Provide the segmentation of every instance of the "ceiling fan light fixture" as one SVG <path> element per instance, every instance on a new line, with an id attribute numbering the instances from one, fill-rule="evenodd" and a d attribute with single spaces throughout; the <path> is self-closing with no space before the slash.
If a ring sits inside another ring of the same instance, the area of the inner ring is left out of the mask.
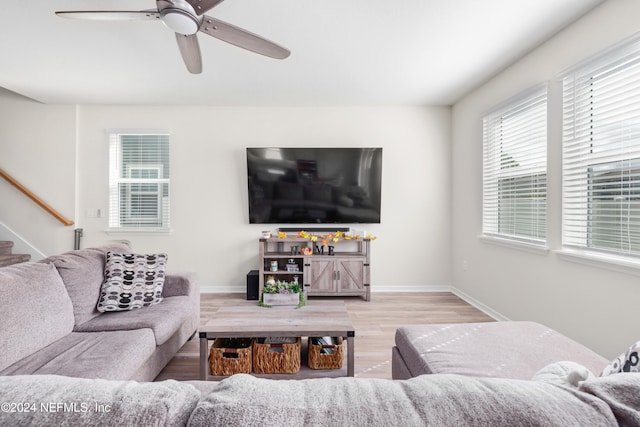
<path id="1" fill-rule="evenodd" d="M 161 17 L 164 24 L 176 33 L 186 35 L 191 35 L 198 32 L 200 25 L 200 19 L 181 9 L 167 8 L 160 11 Z"/>
<path id="2" fill-rule="evenodd" d="M 62 17 L 81 19 L 126 21 L 137 20 L 161 20 L 165 26 L 174 32 L 183 61 L 190 73 L 197 74 L 202 73 L 202 62 L 198 39 L 196 35 L 199 31 L 220 40 L 259 54 L 278 59 L 283 59 L 289 56 L 290 52 L 286 49 L 270 41 L 241 28 L 208 16 L 204 15 L 207 10 L 211 9 L 224 0 L 156 0 L 156 10 L 126 11 L 59 11 L 55 14 Z"/>

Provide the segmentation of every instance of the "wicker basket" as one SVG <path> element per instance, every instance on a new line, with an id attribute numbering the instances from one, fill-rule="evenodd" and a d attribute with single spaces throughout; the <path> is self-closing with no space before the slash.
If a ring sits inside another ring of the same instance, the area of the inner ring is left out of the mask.
<path id="1" fill-rule="evenodd" d="M 333 345 L 325 345 L 315 344 L 313 336 L 308 338 L 308 366 L 312 369 L 342 369 L 344 350 L 343 337 L 335 337 L 333 340 L 335 344 Z"/>
<path id="2" fill-rule="evenodd" d="M 286 343 L 265 343 L 263 338 L 256 339 L 253 345 L 253 372 L 257 374 L 277 374 L 284 373 L 289 374 L 296 373 L 300 370 L 301 356 L 300 357 L 301 340 L 299 336 L 295 343 L 288 344 Z"/>
<path id="3" fill-rule="evenodd" d="M 214 340 L 210 352 L 209 362 L 212 375 L 227 376 L 239 373 L 251 373 L 252 361 L 252 339 L 248 338 L 244 339 L 219 338 Z"/>

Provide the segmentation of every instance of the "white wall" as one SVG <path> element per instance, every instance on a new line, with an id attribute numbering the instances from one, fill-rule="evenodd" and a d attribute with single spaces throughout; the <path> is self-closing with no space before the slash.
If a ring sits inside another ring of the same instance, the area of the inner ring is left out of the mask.
<path id="1" fill-rule="evenodd" d="M 557 80 L 558 73 L 589 56 L 639 31 L 640 2 L 633 0 L 609 0 L 457 103 L 452 110 L 452 206 L 453 284 L 461 292 L 510 319 L 527 319 L 540 321 L 565 333 L 608 357 L 615 357 L 639 338 L 636 318 L 637 304 L 640 299 L 640 281 L 638 276 L 570 262 L 560 258 L 555 251 L 561 248 L 561 126 L 557 83 L 552 83 L 549 112 L 548 187 L 548 241 L 552 250 L 547 254 L 536 254 L 489 244 L 479 239 L 482 228 L 482 133 L 481 116 L 496 104 L 525 89 L 543 81 Z"/>
<path id="2" fill-rule="evenodd" d="M 445 107 L 421 108 L 406 107 L 370 108 L 241 108 L 166 106 L 66 106 L 44 105 L 4 90 L 0 94 L 0 166 L 76 224 L 66 228 L 4 181 L 0 182 L 0 221 L 46 256 L 73 249 L 74 228 L 84 228 L 83 248 L 113 239 L 129 239 L 136 251 L 166 251 L 169 255 L 169 269 L 196 272 L 205 291 L 243 291 L 247 272 L 257 268 L 257 238 L 265 225 L 248 225 L 245 150 L 246 146 L 383 146 L 382 224 L 367 226 L 367 231 L 379 237 L 372 245 L 372 290 L 422 290 L 447 288 L 450 284 L 450 195 L 448 186 L 450 158 L 450 109 Z M 108 234 L 108 133 L 110 129 L 168 130 L 171 135 L 172 176 L 171 198 L 172 233 L 168 235 Z M 88 218 L 87 209 L 101 209 L 102 218 Z"/>
<path id="3" fill-rule="evenodd" d="M 0 88 L 0 167 L 40 198 L 67 218 L 73 221 L 75 217 L 75 175 L 75 106 L 52 106 L 44 105 Z M 37 205 L 0 177 L 0 221 L 39 250 L 33 254 L 33 259 L 38 259 L 37 252 L 48 254 L 59 252 L 73 247 L 74 237 L 74 227 L 63 225 Z"/>
<path id="4" fill-rule="evenodd" d="M 84 230 L 83 246 L 95 245 L 109 239 L 129 239 L 137 251 L 167 251 L 170 269 L 197 272 L 203 289 L 213 291 L 244 290 L 247 272 L 258 267 L 258 236 L 265 225 L 248 225 L 247 189 L 245 146 L 383 146 L 382 224 L 367 226 L 367 230 L 378 237 L 372 244 L 372 290 L 423 290 L 450 286 L 450 195 L 448 185 L 450 158 L 450 108 L 259 108 L 113 106 L 79 106 L 78 111 L 78 128 L 79 224 Z M 168 235 L 109 235 L 105 233 L 108 225 L 108 144 L 107 133 L 109 129 L 169 130 L 171 137 L 171 215 L 172 233 Z M 87 218 L 86 209 L 100 209 L 104 214 L 102 218 Z"/>

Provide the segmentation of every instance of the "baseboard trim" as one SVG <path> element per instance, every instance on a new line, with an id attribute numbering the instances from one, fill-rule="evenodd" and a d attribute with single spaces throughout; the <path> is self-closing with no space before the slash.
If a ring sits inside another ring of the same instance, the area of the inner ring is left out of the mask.
<path id="1" fill-rule="evenodd" d="M 450 292 L 462 299 L 466 302 L 494 319 L 498 321 L 508 321 L 512 320 L 505 316 L 489 307 L 457 288 L 451 286 Z"/>
<path id="2" fill-rule="evenodd" d="M 403 285 L 398 286 L 378 286 L 372 287 L 372 292 L 384 293 L 399 292 L 409 293 L 414 292 L 451 292 L 451 287 L 447 286 L 425 286 Z"/>
<path id="3" fill-rule="evenodd" d="M 409 285 L 405 286 L 396 286 L 378 287 L 372 288 L 372 292 L 377 293 L 382 293 L 401 292 L 405 293 L 418 292 L 452 292 L 452 288 L 448 286 L 416 286 Z M 201 286 L 200 287 L 201 293 L 246 293 L 246 286 L 242 285 L 217 286 L 209 285 Z"/>
<path id="4" fill-rule="evenodd" d="M 210 285 L 206 286 L 200 285 L 200 293 L 246 293 L 246 286 L 233 286 L 235 285 L 227 286 L 214 286 Z"/>

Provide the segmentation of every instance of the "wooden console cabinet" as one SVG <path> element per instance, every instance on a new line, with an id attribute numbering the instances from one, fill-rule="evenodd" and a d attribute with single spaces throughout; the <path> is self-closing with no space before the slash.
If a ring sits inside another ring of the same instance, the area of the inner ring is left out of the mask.
<path id="1" fill-rule="evenodd" d="M 335 247 L 333 255 L 328 255 L 328 248 L 324 247 L 325 254 L 303 255 L 299 252 L 306 247 L 312 248 L 314 244 L 309 239 L 299 238 L 280 238 L 275 237 L 259 239 L 259 289 L 260 295 L 268 276 L 273 276 L 277 280 L 283 280 L 292 281 L 294 276 L 298 276 L 298 280 L 303 286 L 305 297 L 314 296 L 362 296 L 366 301 L 370 300 L 370 239 L 365 238 L 344 240 L 331 244 Z M 299 271 L 287 271 L 287 265 L 292 265 L 290 261 L 294 262 Z M 272 271 L 272 266 L 277 264 L 277 269 Z"/>

